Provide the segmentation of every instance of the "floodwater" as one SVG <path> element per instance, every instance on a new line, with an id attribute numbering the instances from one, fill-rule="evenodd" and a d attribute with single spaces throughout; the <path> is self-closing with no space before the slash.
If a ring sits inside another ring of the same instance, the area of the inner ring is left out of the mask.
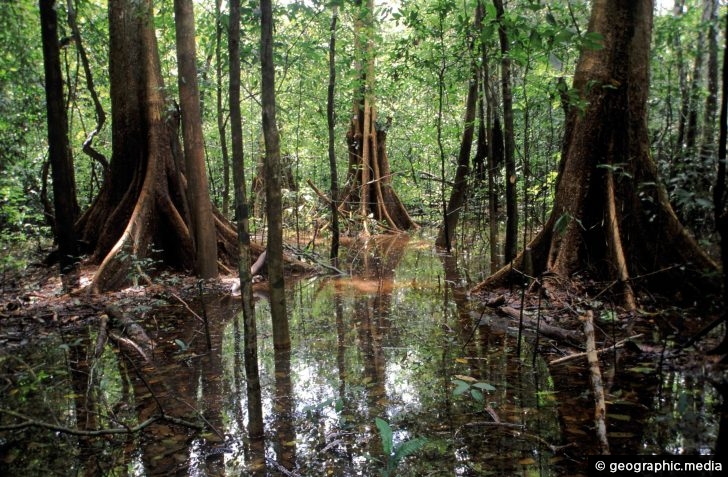
<path id="1" fill-rule="evenodd" d="M 265 437 L 252 443 L 247 434 L 247 404 L 239 297 L 206 297 L 204 305 L 194 303 L 197 314 L 208 316 L 212 349 L 208 353 L 204 325 L 181 305 L 137 310 L 156 345 L 151 363 L 129 358 L 109 344 L 96 351 L 97 330 L 89 329 L 87 335 L 34 340 L 20 355 L 0 355 L 3 394 L 0 399 L 0 475 L 145 475 L 422 476 L 586 475 L 586 455 L 598 453 L 586 362 L 579 359 L 551 366 L 532 348 L 529 334 L 517 357 L 516 333 L 507 319 L 483 313 L 465 294 L 466 280 L 454 257 L 437 254 L 428 241 L 391 236 L 350 248 L 345 266 L 352 276 L 304 278 L 289 285 L 288 307 L 292 347 L 289 353 L 273 349 L 266 294 L 259 293 L 256 308 Z M 705 369 L 676 370 L 667 354 L 605 356 L 602 363 L 608 402 L 608 437 L 613 454 L 713 453 L 721 432 L 726 433 L 724 400 L 711 383 Z M 59 428 L 88 430 L 144 427 L 140 432 L 105 434 L 59 432 Z M 9 426 L 32 419 L 48 426 Z M 541 347 L 547 350 L 554 346 L 542 338 Z"/>

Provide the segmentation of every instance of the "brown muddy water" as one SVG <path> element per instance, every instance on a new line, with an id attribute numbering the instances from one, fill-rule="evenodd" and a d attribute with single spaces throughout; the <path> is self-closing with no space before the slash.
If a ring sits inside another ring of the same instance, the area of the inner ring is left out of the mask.
<path id="1" fill-rule="evenodd" d="M 586 456 L 598 452 L 586 361 L 577 360 L 551 366 L 532 348 L 529 334 L 518 357 L 513 325 L 501 317 L 485 315 L 464 294 L 466 283 L 453 258 L 437 254 L 427 242 L 401 239 L 381 239 L 348 251 L 348 277 L 305 278 L 289 285 L 288 301 L 292 347 L 290 354 L 273 350 L 267 298 L 259 295 L 256 307 L 265 437 L 263 443 L 251 443 L 247 436 L 247 406 L 239 298 L 206 296 L 204 306 L 210 325 L 212 352 L 207 351 L 204 326 L 181 305 L 137 310 L 156 346 L 151 365 L 127 357 L 109 344 L 98 359 L 92 359 L 97 330 L 89 328 L 87 335 L 33 340 L 19 353 L 0 355 L 2 378 L 0 449 L 0 475 L 226 476 L 251 475 L 315 476 L 553 476 L 586 474 Z M 608 396 L 608 438 L 613 454 L 712 453 L 726 424 L 719 419 L 724 402 L 705 368 L 678 369 L 675 354 L 633 355 L 603 356 L 602 365 Z M 96 435 L 59 432 L 58 428 L 81 429 L 131 428 L 147 425 L 139 432 Z M 161 414 L 202 427 L 198 430 L 168 421 L 146 423 Z M 29 417 L 54 426 L 6 428 Z M 541 349 L 552 352 L 554 344 L 542 339 Z"/>

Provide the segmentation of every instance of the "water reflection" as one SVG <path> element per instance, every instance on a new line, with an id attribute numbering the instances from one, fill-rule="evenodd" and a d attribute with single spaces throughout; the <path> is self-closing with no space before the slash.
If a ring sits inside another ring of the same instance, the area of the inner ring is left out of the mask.
<path id="1" fill-rule="evenodd" d="M 292 347 L 289 353 L 274 350 L 267 302 L 261 299 L 256 306 L 262 413 L 266 438 L 252 441 L 248 437 L 249 409 L 239 298 L 206 297 L 212 347 L 208 351 L 202 326 L 180 305 L 148 312 L 145 326 L 157 344 L 151 364 L 106 347 L 96 356 L 94 329 L 65 343 L 48 339 L 26 348 L 21 356 L 0 356 L 0 369 L 5 378 L 0 407 L 79 429 L 133 426 L 161 413 L 204 426 L 203 432 L 171 422 L 156 422 L 137 435 L 75 436 L 27 427 L 0 432 L 0 475 L 39 475 L 52 470 L 79 475 L 295 475 L 318 476 L 378 475 L 387 460 L 374 420 L 379 416 L 392 426 L 395 445 L 416 437 L 428 438 L 417 458 L 401 462 L 396 475 L 584 475 L 584 456 L 595 450 L 592 402 L 583 363 L 572 362 L 550 367 L 525 344 L 520 357 L 507 321 L 483 314 L 468 301 L 461 264 L 454 257 L 435 253 L 427 242 L 391 236 L 349 249 L 352 277 L 304 279 L 290 285 L 289 304 Z M 604 369 L 609 400 L 609 439 L 615 453 L 710 452 L 725 434 L 725 398 L 706 380 L 706 370 L 694 370 L 690 376 L 627 353 L 607 362 Z M 0 426 L 18 423 L 18 417 L 0 413 Z M 468 389 L 456 395 L 459 381 Z"/>

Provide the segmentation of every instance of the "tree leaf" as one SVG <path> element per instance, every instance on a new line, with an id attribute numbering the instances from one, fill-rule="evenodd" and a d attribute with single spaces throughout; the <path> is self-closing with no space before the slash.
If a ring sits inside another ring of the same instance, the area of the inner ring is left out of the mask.
<path id="1" fill-rule="evenodd" d="M 457 385 L 453 393 L 456 396 L 462 395 L 463 393 L 469 389 L 470 385 L 464 381 L 456 380 L 455 382 Z"/>
<path id="2" fill-rule="evenodd" d="M 393 432 L 390 425 L 384 420 L 378 417 L 375 418 L 375 423 L 379 431 L 384 455 L 391 456 L 393 448 Z"/>
<path id="3" fill-rule="evenodd" d="M 482 382 L 478 382 L 473 385 L 473 387 L 483 390 L 491 392 L 496 390 L 496 388 L 492 385 L 488 383 Z"/>
<path id="4" fill-rule="evenodd" d="M 471 395 L 475 401 L 479 402 L 480 403 L 484 402 L 485 400 L 483 393 L 479 390 L 473 387 L 470 391 Z"/>
<path id="5" fill-rule="evenodd" d="M 394 467 L 404 458 L 413 454 L 420 450 L 427 442 L 427 438 L 414 438 L 400 444 L 396 447 L 394 455 Z"/>

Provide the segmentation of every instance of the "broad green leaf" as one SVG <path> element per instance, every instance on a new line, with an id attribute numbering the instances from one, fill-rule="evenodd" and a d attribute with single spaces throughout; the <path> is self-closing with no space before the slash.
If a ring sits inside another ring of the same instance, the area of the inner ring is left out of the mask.
<path id="1" fill-rule="evenodd" d="M 421 449 L 426 443 L 428 439 L 422 438 L 415 438 L 399 444 L 396 448 L 394 456 L 394 460 L 395 466 L 401 460 L 408 456 L 412 455 Z"/>
<path id="2" fill-rule="evenodd" d="M 456 396 L 462 395 L 463 393 L 469 389 L 470 386 L 467 382 L 457 380 L 455 381 L 457 385 L 453 393 Z"/>
<path id="3" fill-rule="evenodd" d="M 485 399 L 483 394 L 480 390 L 473 388 L 470 391 L 471 395 L 476 401 L 480 403 L 484 402 Z"/>
<path id="4" fill-rule="evenodd" d="M 496 388 L 492 385 L 488 383 L 482 382 L 478 382 L 473 385 L 473 387 L 477 388 L 482 390 L 491 392 L 496 390 Z"/>
<path id="5" fill-rule="evenodd" d="M 384 455 L 389 456 L 392 454 L 393 446 L 393 432 L 390 425 L 384 420 L 378 417 L 375 418 L 375 423 L 379 431 Z"/>

